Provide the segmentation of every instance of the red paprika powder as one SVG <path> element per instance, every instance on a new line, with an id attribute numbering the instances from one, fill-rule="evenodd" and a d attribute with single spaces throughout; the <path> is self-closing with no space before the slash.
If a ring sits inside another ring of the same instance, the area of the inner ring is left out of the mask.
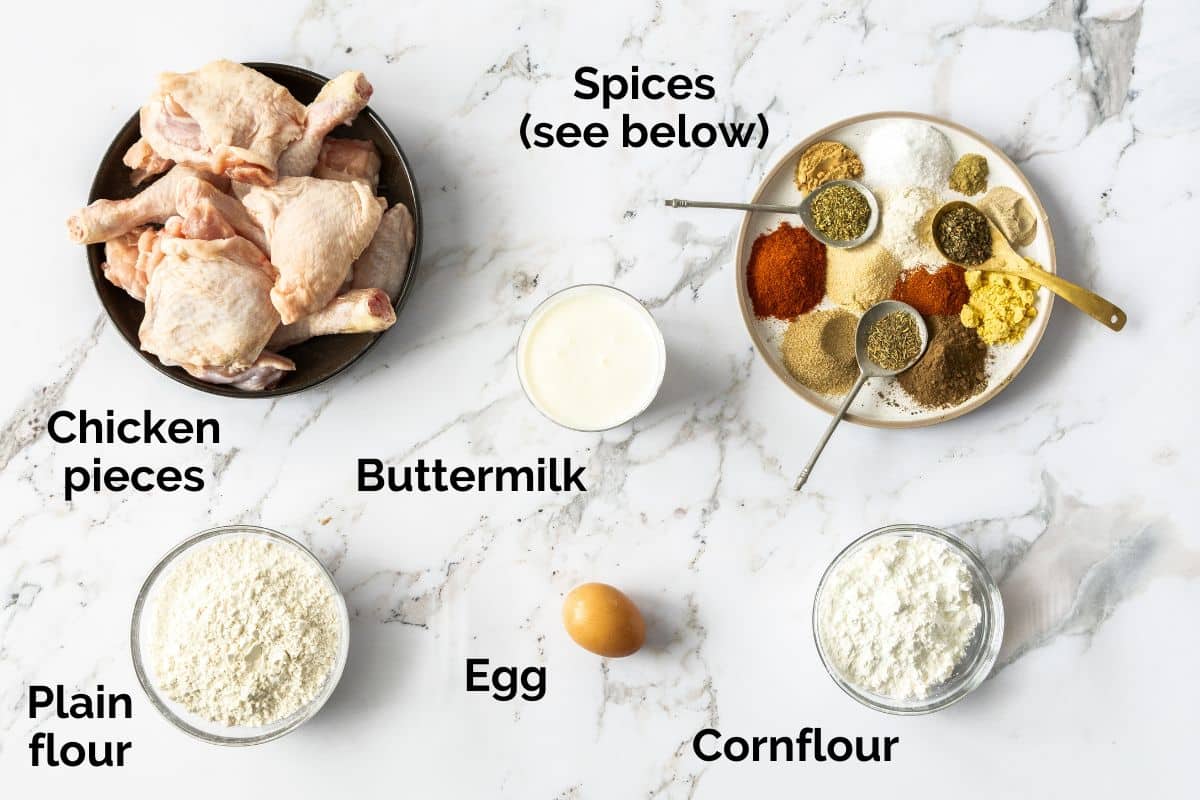
<path id="1" fill-rule="evenodd" d="M 965 281 L 965 270 L 958 265 L 948 264 L 934 272 L 929 272 L 922 268 L 907 270 L 900 275 L 891 293 L 891 298 L 909 304 L 924 316 L 957 316 L 970 297 L 970 293 Z"/>
<path id="2" fill-rule="evenodd" d="M 774 317 L 785 320 L 790 320 L 815 307 L 825 296 L 826 270 L 826 247 L 802 227 L 793 227 L 786 222 L 770 233 L 760 235 L 753 244 L 747 269 L 747 288 L 755 314 L 760 317 Z"/>

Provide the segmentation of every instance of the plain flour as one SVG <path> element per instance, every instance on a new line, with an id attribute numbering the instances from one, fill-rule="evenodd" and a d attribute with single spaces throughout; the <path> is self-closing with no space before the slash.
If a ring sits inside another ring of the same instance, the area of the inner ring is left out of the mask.
<path id="1" fill-rule="evenodd" d="M 261 726 L 283 719 L 311 702 L 323 687 L 333 667 L 340 643 L 339 617 L 328 578 L 297 549 L 281 543 L 244 536 L 228 536 L 184 553 L 166 576 L 155 598 L 149 650 L 156 682 L 163 693 L 199 717 L 232 726 Z"/>
<path id="2" fill-rule="evenodd" d="M 840 563 L 824 587 L 819 617 L 821 639 L 834 667 L 853 685 L 895 699 L 925 698 L 932 687 L 949 678 L 982 619 L 981 607 L 972 600 L 970 575 L 960 557 L 941 541 L 930 536 L 918 535 L 910 537 L 883 537 L 861 548 Z"/>

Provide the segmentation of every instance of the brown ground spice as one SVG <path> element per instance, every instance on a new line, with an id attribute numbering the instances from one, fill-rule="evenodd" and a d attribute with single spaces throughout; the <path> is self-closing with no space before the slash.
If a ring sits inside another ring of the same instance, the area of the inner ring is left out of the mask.
<path id="1" fill-rule="evenodd" d="M 988 348 L 974 332 L 964 327 L 958 318 L 950 316 L 933 316 L 926 319 L 929 328 L 930 342 L 926 352 L 916 364 L 897 378 L 901 387 L 922 406 L 936 408 L 955 406 L 982 392 L 987 386 L 986 360 Z"/>
<path id="2" fill-rule="evenodd" d="M 892 299 L 907 303 L 925 316 L 952 316 L 958 314 L 969 299 L 970 291 L 965 282 L 965 270 L 958 265 L 948 264 L 933 272 L 929 272 L 922 268 L 908 270 L 901 274 L 892 290 Z"/>
<path id="3" fill-rule="evenodd" d="M 781 355 L 788 370 L 800 383 L 824 395 L 842 395 L 849 391 L 858 376 L 858 368 L 855 351 L 856 316 L 840 309 L 813 312 L 799 317 L 789 325 L 784 334 L 781 346 Z"/>
<path id="4" fill-rule="evenodd" d="M 747 288 L 755 314 L 760 317 L 774 317 L 785 320 L 790 320 L 818 305 L 825 295 L 826 271 L 826 248 L 802 227 L 796 228 L 785 222 L 769 233 L 760 235 L 753 244 L 747 270 Z"/>

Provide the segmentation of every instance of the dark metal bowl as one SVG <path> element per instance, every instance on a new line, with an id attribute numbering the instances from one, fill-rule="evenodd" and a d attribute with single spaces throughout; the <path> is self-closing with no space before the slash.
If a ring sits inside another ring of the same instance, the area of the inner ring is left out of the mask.
<path id="1" fill-rule="evenodd" d="M 351 365 L 373 346 L 383 333 L 343 334 L 317 337 L 287 349 L 284 353 L 296 363 L 296 370 L 287 374 L 274 390 L 247 392 L 228 386 L 207 383 L 192 377 L 180 367 L 164 367 L 155 356 L 140 350 L 138 331 L 144 315 L 144 305 L 105 279 L 101 268 L 104 258 L 104 244 L 88 245 L 87 254 L 93 281 L 101 302 L 117 329 L 144 361 L 172 379 L 204 392 L 230 397 L 276 397 L 301 391 L 324 382 Z M 400 202 L 410 209 L 414 221 L 414 241 L 405 278 L 394 304 L 398 315 L 410 291 L 419 259 L 422 239 L 422 216 L 418 192 L 411 168 L 395 137 L 379 117 L 368 107 L 362 111 L 352 125 L 339 127 L 331 136 L 371 140 L 375 144 L 382 161 L 378 194 L 386 198 L 389 206 Z M 92 184 L 88 199 L 89 203 L 101 198 L 120 199 L 131 197 L 139 191 L 130 185 L 130 170 L 121 162 L 125 151 L 140 137 L 139 118 L 136 112 L 115 137 L 102 159 Z M 283 64 L 249 62 L 249 66 L 284 86 L 302 104 L 310 103 L 328 79 L 312 71 Z"/>

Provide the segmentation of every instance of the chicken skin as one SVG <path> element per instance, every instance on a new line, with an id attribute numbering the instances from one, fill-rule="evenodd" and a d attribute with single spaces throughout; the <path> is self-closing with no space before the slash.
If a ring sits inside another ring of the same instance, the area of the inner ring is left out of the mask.
<path id="1" fill-rule="evenodd" d="M 398 204 L 384 212 L 378 228 L 368 247 L 354 263 L 351 278 L 351 289 L 380 288 L 394 304 L 397 300 L 407 272 L 409 257 L 413 247 L 415 234 L 413 217 L 405 205 Z"/>
<path id="2" fill-rule="evenodd" d="M 284 324 L 289 324 L 326 306 L 350 277 L 352 264 L 367 247 L 380 223 L 382 211 L 371 191 L 364 183 L 332 181 L 308 177 L 287 177 L 271 187 L 251 187 L 242 195 L 242 203 L 266 235 L 271 263 L 278 269 L 278 277 L 269 295 Z"/>
<path id="3" fill-rule="evenodd" d="M 313 102 L 306 109 L 306 118 L 304 132 L 298 140 L 289 145 L 280 157 L 277 167 L 279 176 L 307 176 L 313 172 L 327 134 L 339 125 L 351 123 L 367 104 L 374 90 L 361 71 L 348 71 L 327 82 Z"/>
<path id="4" fill-rule="evenodd" d="M 158 158 L 200 167 L 216 174 L 225 174 L 233 179 L 260 185 L 271 185 L 277 177 L 276 167 L 281 154 L 305 132 L 306 110 L 285 88 L 255 70 L 227 60 L 218 60 L 190 73 L 161 73 L 157 90 L 142 108 L 140 118 L 142 135 Z"/>
<path id="5" fill-rule="evenodd" d="M 151 178 L 168 170 L 174 165 L 172 161 L 162 158 L 156 154 L 143 136 L 128 149 L 122 159 L 124 164 L 131 169 L 130 182 L 135 188 Z"/>
<path id="6" fill-rule="evenodd" d="M 344 181 L 359 180 L 366 182 L 373 192 L 377 191 L 381 166 L 381 160 L 373 143 L 365 140 L 334 138 L 329 138 L 324 141 L 312 175 L 319 178 Z"/>
<path id="7" fill-rule="evenodd" d="M 181 165 L 176 165 L 165 175 L 132 198 L 121 200 L 97 200 L 74 214 L 67 220 L 68 234 L 73 241 L 82 244 L 98 243 L 117 238 L 137 227 L 152 223 L 161 224 L 178 212 L 176 191 L 191 178 L 204 183 L 221 182 L 216 176 Z M 193 187 L 190 192 L 204 192 Z"/>
<path id="8" fill-rule="evenodd" d="M 395 323 L 396 317 L 392 303 L 387 294 L 377 287 L 353 290 L 337 297 L 324 308 L 291 324 L 280 326 L 271 337 L 268 347 L 273 350 L 282 350 L 316 336 L 348 333 L 379 332 L 385 330 Z"/>
<path id="9" fill-rule="evenodd" d="M 146 313 L 139 331 L 142 350 L 157 355 L 164 364 L 179 365 L 190 371 L 208 367 L 227 368 L 236 372 L 253 366 L 279 323 L 279 316 L 269 299 L 276 272 L 262 252 L 251 243 L 239 237 L 216 240 L 192 240 L 161 235 L 157 244 L 162 259 L 151 271 L 145 295 Z"/>

